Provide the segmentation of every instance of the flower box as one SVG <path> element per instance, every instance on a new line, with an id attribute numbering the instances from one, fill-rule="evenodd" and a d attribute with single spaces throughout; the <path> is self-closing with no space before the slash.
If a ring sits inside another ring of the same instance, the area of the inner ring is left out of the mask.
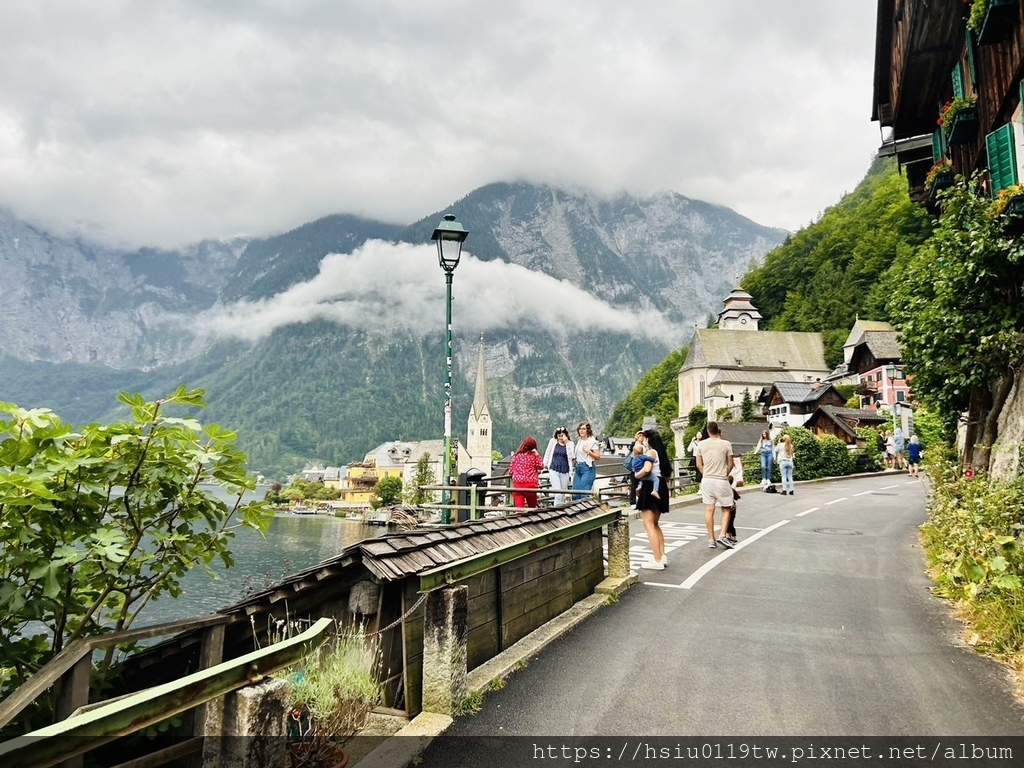
<path id="1" fill-rule="evenodd" d="M 938 193 L 942 190 L 951 187 L 954 182 L 954 175 L 952 171 L 936 174 L 928 190 L 929 201 L 936 202 Z"/>
<path id="2" fill-rule="evenodd" d="M 1004 214 L 1008 216 L 1020 217 L 1024 217 L 1024 195 L 1017 195 L 1010 200 L 1007 204 Z"/>
<path id="3" fill-rule="evenodd" d="M 1005 39 L 1012 28 L 1012 21 L 1019 5 L 1019 0 L 988 0 L 986 12 L 980 27 L 977 31 L 978 42 L 983 45 L 998 43 Z"/>
<path id="4" fill-rule="evenodd" d="M 948 141 L 949 145 L 963 144 L 973 140 L 977 133 L 978 127 L 978 116 L 976 107 L 971 106 L 962 108 L 954 116 L 948 134 Z"/>

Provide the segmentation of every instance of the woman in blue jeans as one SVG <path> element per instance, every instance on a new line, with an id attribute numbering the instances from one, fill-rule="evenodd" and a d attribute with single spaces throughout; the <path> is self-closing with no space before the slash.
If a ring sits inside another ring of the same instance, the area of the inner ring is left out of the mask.
<path id="1" fill-rule="evenodd" d="M 777 455 L 780 471 L 782 483 L 782 494 L 794 495 L 794 490 L 793 474 L 794 468 L 794 460 L 795 452 L 790 435 L 784 435 L 781 440 L 778 446 Z"/>
<path id="2" fill-rule="evenodd" d="M 761 485 L 764 486 L 769 485 L 771 481 L 774 453 L 775 448 L 769 432 L 770 431 L 766 430 L 762 432 L 756 447 L 760 456 L 762 478 Z"/>
<path id="3" fill-rule="evenodd" d="M 596 460 L 602 456 L 598 441 L 594 438 L 590 422 L 581 422 L 577 428 L 579 439 L 575 447 L 575 467 L 572 486 L 573 491 L 578 492 L 586 491 L 588 493 L 574 493 L 573 500 L 575 501 L 587 498 L 596 478 Z"/>

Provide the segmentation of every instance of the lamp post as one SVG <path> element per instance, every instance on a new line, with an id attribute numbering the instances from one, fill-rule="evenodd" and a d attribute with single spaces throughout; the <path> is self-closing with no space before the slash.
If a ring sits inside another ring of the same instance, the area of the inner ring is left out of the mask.
<path id="1" fill-rule="evenodd" d="M 453 273 L 460 260 L 462 245 L 469 233 L 456 219 L 453 214 L 446 214 L 431 236 L 436 243 L 439 263 L 446 276 L 446 377 L 445 381 L 444 434 L 443 485 L 448 486 L 454 485 L 452 447 L 452 293 Z M 442 524 L 451 524 L 451 490 L 442 490 Z"/>

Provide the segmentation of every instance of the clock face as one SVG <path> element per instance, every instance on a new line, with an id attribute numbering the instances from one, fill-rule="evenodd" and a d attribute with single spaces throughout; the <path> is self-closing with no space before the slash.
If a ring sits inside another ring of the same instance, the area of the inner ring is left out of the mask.
<path id="1" fill-rule="evenodd" d="M 745 317 L 740 318 L 740 324 L 746 324 L 747 322 L 747 318 Z"/>

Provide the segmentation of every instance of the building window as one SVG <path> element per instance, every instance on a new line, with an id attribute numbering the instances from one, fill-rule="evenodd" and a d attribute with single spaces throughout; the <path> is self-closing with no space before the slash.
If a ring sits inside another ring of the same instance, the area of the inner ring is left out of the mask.
<path id="1" fill-rule="evenodd" d="M 896 398 L 897 402 L 906 402 L 906 392 L 903 390 L 896 390 Z"/>
<path id="2" fill-rule="evenodd" d="M 480 436 L 487 436 L 488 434 L 488 430 L 486 429 L 481 429 L 480 432 Z"/>

